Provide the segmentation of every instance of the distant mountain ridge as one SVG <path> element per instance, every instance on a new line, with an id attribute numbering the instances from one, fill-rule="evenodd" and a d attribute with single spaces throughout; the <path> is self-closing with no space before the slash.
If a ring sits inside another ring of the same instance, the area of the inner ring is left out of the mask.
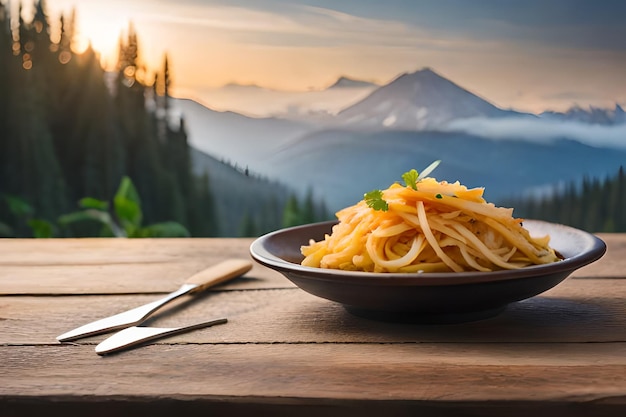
<path id="1" fill-rule="evenodd" d="M 608 125 L 626 124 L 626 113 L 619 104 L 615 104 L 615 108 L 611 109 L 600 108 L 591 106 L 589 108 L 585 109 L 580 106 L 576 105 L 564 112 L 545 111 L 539 115 L 543 118 L 565 121 L 575 121 L 589 124 Z"/>
<path id="2" fill-rule="evenodd" d="M 384 188 L 401 179 L 402 173 L 413 169 L 421 170 L 435 160 L 441 159 L 442 163 L 432 175 L 439 180 L 458 181 L 469 187 L 485 187 L 485 198 L 496 203 L 512 198 L 524 198 L 538 190 L 548 191 L 563 182 L 580 180 L 585 175 L 596 178 L 601 178 L 616 171 L 626 159 L 626 150 L 593 147 L 569 139 L 557 139 L 544 143 L 510 139 L 494 140 L 459 132 L 411 131 L 375 131 L 369 132 L 338 130 L 327 130 L 311 133 L 274 155 L 267 171 L 270 176 L 280 178 L 293 187 L 301 184 L 303 178 L 310 178 L 314 191 L 324 198 L 332 211 L 355 203 L 363 197 L 363 193 L 376 188 Z"/>
<path id="3" fill-rule="evenodd" d="M 221 89 L 240 90 L 271 90 L 264 87 L 262 87 L 256 84 L 242 84 L 234 82 L 231 82 L 220 87 Z"/>
<path id="4" fill-rule="evenodd" d="M 240 167 L 244 169 L 249 168 L 256 172 L 261 172 L 264 165 L 265 158 L 285 146 L 290 141 L 311 130 L 311 126 L 305 123 L 271 117 L 261 118 L 249 117 L 233 112 L 223 112 L 212 110 L 192 100 L 186 99 L 173 99 L 171 104 L 172 110 L 183 115 L 187 127 L 189 142 L 193 147 L 217 159 Z"/>
<path id="5" fill-rule="evenodd" d="M 326 89 L 349 88 L 353 88 L 374 87 L 374 88 L 381 87 L 377 84 L 372 82 L 361 80 L 356 79 L 344 76 L 341 76 L 331 85 Z"/>
<path id="6" fill-rule="evenodd" d="M 374 129 L 419 131 L 424 130 L 446 130 L 453 122 L 464 119 L 500 119 L 510 117 L 519 117 L 610 126 L 626 123 L 626 112 L 617 102 L 613 108 L 583 107 L 576 105 L 564 112 L 548 111 L 536 114 L 501 108 L 427 67 L 420 70 L 400 74 L 393 80 L 383 85 L 344 75 L 340 76 L 329 86 L 321 90 L 313 88 L 307 91 L 282 91 L 251 84 L 230 83 L 218 88 L 205 90 L 205 102 L 208 107 L 225 111 L 231 111 L 255 117 L 272 117 L 313 124 L 324 127 L 369 130 Z"/>

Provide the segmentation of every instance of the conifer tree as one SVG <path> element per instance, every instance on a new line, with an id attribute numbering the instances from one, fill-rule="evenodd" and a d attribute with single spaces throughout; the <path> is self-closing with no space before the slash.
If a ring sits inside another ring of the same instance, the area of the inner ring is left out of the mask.
<path id="1" fill-rule="evenodd" d="M 313 197 L 313 189 L 309 188 L 305 197 L 302 209 L 301 219 L 300 219 L 303 224 L 316 222 L 317 218 L 316 213 L 315 201 Z"/>
<path id="2" fill-rule="evenodd" d="M 22 69 L 16 72 L 11 86 L 20 94 L 19 100 L 13 94 L 11 98 L 15 114 L 9 121 L 12 145 L 10 154 L 6 157 L 14 161 L 10 174 L 14 180 L 7 191 L 21 193 L 25 200 L 34 207 L 40 217 L 52 219 L 66 209 L 65 186 L 54 150 L 52 134 L 48 126 L 49 107 L 48 96 L 50 83 L 47 68 L 50 64 L 50 51 L 49 26 L 43 10 L 43 3 L 39 0 L 35 6 L 36 13 L 32 21 L 28 23 L 19 15 L 19 48 L 13 48 L 22 64 Z"/>
<path id="3" fill-rule="evenodd" d="M 257 227 L 253 218 L 247 213 L 245 213 L 241 222 L 239 234 L 240 237 L 254 237 L 259 235 Z"/>
<path id="4" fill-rule="evenodd" d="M 2 236 L 10 236 L 13 232 L 9 224 L 15 223 L 13 217 L 5 201 L 8 194 L 17 194 L 19 188 L 14 173 L 17 168 L 16 151 L 17 144 L 12 132 L 10 122 L 15 116 L 13 102 L 16 93 L 13 81 L 18 68 L 19 60 L 12 54 L 13 42 L 10 24 L 11 19 L 8 6 L 0 2 L 0 225 L 4 224 Z"/>
<path id="5" fill-rule="evenodd" d="M 297 225 L 302 223 L 301 219 L 301 215 L 300 204 L 296 196 L 292 194 L 288 199 L 283 213 L 283 221 L 282 223 L 283 227 L 289 227 Z"/>
<path id="6" fill-rule="evenodd" d="M 151 119 L 146 110 L 145 95 L 145 88 L 140 70 L 138 37 L 131 22 L 129 28 L 126 42 L 120 40 L 118 67 L 115 92 L 115 101 L 116 117 L 118 121 L 127 157 L 125 170 L 127 174 L 134 182 L 144 203 L 146 220 L 151 223 L 162 220 L 158 214 L 158 194 L 163 193 L 163 189 L 159 189 L 159 185 L 168 187 L 167 180 L 163 179 L 159 170 L 159 152 L 155 139 L 155 128 L 150 124 Z"/>
<path id="7" fill-rule="evenodd" d="M 515 208 L 516 215 L 526 218 L 532 218 L 565 224 L 592 232 L 626 232 L 626 213 L 623 209 L 626 205 L 626 184 L 623 167 L 620 168 L 616 175 L 602 180 L 585 176 L 580 184 L 570 183 L 564 190 L 540 199 L 529 199 L 522 201 L 512 201 L 505 204 Z"/>
<path id="8" fill-rule="evenodd" d="M 195 232 L 194 236 L 211 237 L 220 236 L 220 229 L 217 216 L 216 207 L 213 194 L 211 192 L 209 177 L 209 173 L 205 171 L 195 182 L 195 199 L 192 203 L 190 210 L 190 224 Z"/>
<path id="9" fill-rule="evenodd" d="M 12 53 L 12 36 L 10 26 L 10 17 L 8 9 L 4 4 L 0 2 L 0 107 L 0 193 L 8 187 L 8 179 L 10 162 L 7 157 L 10 153 L 10 142 L 9 121 L 11 118 L 11 105 L 13 94 L 11 81 L 16 60 Z"/>
<path id="10" fill-rule="evenodd" d="M 80 191 L 81 196 L 89 195 L 99 198 L 105 198 L 113 194 L 125 172 L 125 155 L 120 133 L 115 122 L 116 115 L 112 98 L 104 81 L 104 73 L 98 61 L 96 53 L 90 47 L 77 59 L 81 77 L 82 93 L 78 98 L 76 105 L 74 128 L 71 134 L 82 141 L 84 152 L 81 163 L 83 174 L 77 187 Z"/>

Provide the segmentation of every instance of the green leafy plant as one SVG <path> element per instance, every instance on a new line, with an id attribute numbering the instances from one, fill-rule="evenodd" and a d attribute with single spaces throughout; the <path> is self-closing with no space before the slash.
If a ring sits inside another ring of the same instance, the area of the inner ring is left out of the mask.
<path id="1" fill-rule="evenodd" d="M 59 224 L 65 226 L 84 221 L 95 221 L 103 225 L 102 236 L 128 237 L 132 238 L 147 237 L 190 237 L 189 231 L 182 224 L 172 221 L 143 226 L 143 214 L 139 195 L 131 179 L 124 176 L 112 201 L 114 206 L 110 207 L 109 202 L 90 197 L 82 198 L 79 202 L 79 206 L 82 210 L 61 216 L 58 220 Z"/>
<path id="2" fill-rule="evenodd" d="M 50 222 L 44 219 L 34 217 L 34 208 L 26 201 L 19 197 L 5 194 L 1 196 L 7 207 L 9 212 L 16 220 L 24 222 L 28 226 L 34 238 L 49 238 L 54 236 L 56 231 L 55 226 Z M 16 230 L 12 227 L 5 223 L 0 222 L 0 237 L 12 237 L 16 236 Z"/>

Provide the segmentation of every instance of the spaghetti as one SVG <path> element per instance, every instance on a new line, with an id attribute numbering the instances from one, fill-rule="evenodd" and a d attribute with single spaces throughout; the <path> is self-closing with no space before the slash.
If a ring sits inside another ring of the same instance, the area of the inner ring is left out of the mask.
<path id="1" fill-rule="evenodd" d="M 318 242 L 312 240 L 300 250 L 305 257 L 301 265 L 324 268 L 373 272 L 439 272 L 488 271 L 522 268 L 529 265 L 550 263 L 560 260 L 549 244 L 549 236 L 532 237 L 522 224 L 522 220 L 513 217 L 513 209 L 498 207 L 484 200 L 482 188 L 469 189 L 459 183 L 439 182 L 433 178 L 428 177 L 421 179 L 417 178 L 405 186 L 396 183 L 380 193 L 384 208 L 370 204 L 365 199 L 336 213 L 339 222 L 333 228 L 331 233 Z"/>

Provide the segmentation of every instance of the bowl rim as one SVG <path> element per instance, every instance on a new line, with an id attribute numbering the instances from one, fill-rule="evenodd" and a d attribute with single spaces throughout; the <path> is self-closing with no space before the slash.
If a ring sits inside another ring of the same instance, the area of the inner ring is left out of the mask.
<path id="1" fill-rule="evenodd" d="M 327 226 L 329 230 L 338 220 L 312 223 L 275 230 L 256 238 L 251 244 L 249 250 L 250 254 L 255 261 L 279 272 L 296 275 L 300 278 L 334 281 L 365 285 L 387 285 L 426 286 L 459 285 L 542 277 L 555 274 L 570 273 L 601 258 L 606 253 L 606 243 L 594 234 L 566 225 L 539 220 L 525 219 L 524 224 L 529 223 L 551 229 L 551 235 L 555 232 L 574 234 L 584 242 L 579 252 L 558 262 L 547 264 L 535 265 L 513 270 L 501 270 L 486 272 L 475 271 L 461 272 L 429 272 L 403 273 L 348 271 L 311 267 L 288 261 L 271 252 L 267 247 L 267 243 L 271 240 L 286 234 L 309 229 Z"/>

